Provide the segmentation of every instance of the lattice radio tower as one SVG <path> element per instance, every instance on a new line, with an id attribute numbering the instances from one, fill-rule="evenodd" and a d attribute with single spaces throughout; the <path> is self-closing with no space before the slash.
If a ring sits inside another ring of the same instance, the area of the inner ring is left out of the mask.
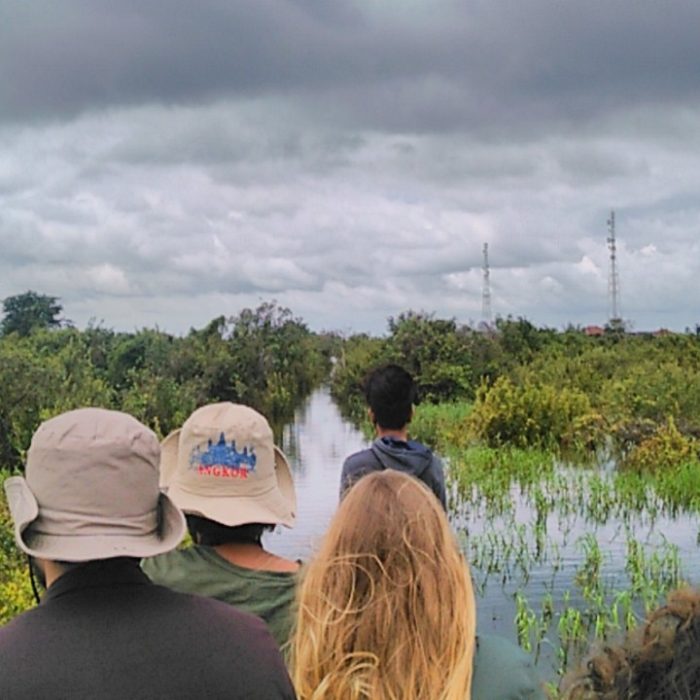
<path id="1" fill-rule="evenodd" d="M 619 276 L 617 266 L 617 253 L 615 231 L 615 212 L 611 211 L 610 216 L 607 222 L 609 234 L 607 242 L 610 253 L 610 264 L 608 289 L 609 293 L 611 308 L 611 316 L 610 320 L 612 325 L 620 323 L 619 302 Z"/>
<path id="2" fill-rule="evenodd" d="M 488 256 L 488 243 L 484 243 L 483 248 L 483 278 L 482 301 L 482 322 L 490 326 L 492 322 L 491 296 L 490 283 L 490 270 Z"/>

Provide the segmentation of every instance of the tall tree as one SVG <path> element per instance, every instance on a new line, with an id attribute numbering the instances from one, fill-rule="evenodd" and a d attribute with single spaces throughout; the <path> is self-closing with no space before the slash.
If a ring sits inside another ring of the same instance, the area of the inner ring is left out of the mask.
<path id="1" fill-rule="evenodd" d="M 0 323 L 0 334 L 5 335 L 16 331 L 20 336 L 27 336 L 34 328 L 44 328 L 59 327 L 63 321 L 59 318 L 63 308 L 58 302 L 58 297 L 43 295 L 30 290 L 25 293 L 8 297 L 3 302 L 4 317 Z"/>

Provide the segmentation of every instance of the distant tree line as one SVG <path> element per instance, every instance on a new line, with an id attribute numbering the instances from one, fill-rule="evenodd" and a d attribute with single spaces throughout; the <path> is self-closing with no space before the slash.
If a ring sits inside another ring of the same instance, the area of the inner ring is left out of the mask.
<path id="1" fill-rule="evenodd" d="M 582 329 L 570 327 L 563 331 L 537 327 L 524 318 L 499 318 L 493 327 L 474 328 L 424 313 L 407 312 L 389 320 L 387 336 L 381 338 L 358 334 L 347 338 L 332 376 L 332 393 L 349 415 L 362 415 L 362 382 L 368 368 L 392 361 L 403 365 L 415 376 L 423 403 L 470 402 L 470 412 L 457 412 L 462 423 L 450 427 L 454 436 L 494 446 L 540 447 L 579 451 L 612 450 L 628 464 L 676 463 L 687 455 L 697 455 L 700 448 L 700 337 L 694 333 L 630 334 L 611 327 L 598 337 L 588 336 Z"/>
<path id="2" fill-rule="evenodd" d="M 610 327 L 597 337 L 572 326 L 563 331 L 537 327 L 524 318 L 499 318 L 492 327 L 473 327 L 427 313 L 408 311 L 390 319 L 385 336 L 321 334 L 311 332 L 302 320 L 272 301 L 232 316 L 221 316 L 179 338 L 152 328 L 125 334 L 93 325 L 80 332 L 59 316 L 63 313 L 58 298 L 30 292 L 4 300 L 0 344 L 0 466 L 19 466 L 34 429 L 43 418 L 77 406 L 102 405 L 129 411 L 162 435 L 179 426 L 194 408 L 207 402 L 229 400 L 254 406 L 276 421 L 288 420 L 301 397 L 330 376 L 331 392 L 345 413 L 358 419 L 363 413 L 362 382 L 369 369 L 392 361 L 403 365 L 416 377 L 422 402 L 432 404 L 459 402 L 470 404 L 451 434 L 492 445 L 534 446 L 593 451 L 611 447 L 640 465 L 649 463 L 697 451 L 700 438 L 700 337 L 696 333 L 652 335 L 632 334 Z"/>
<path id="3" fill-rule="evenodd" d="M 4 300 L 0 340 L 0 467 L 19 468 L 32 434 L 40 421 L 71 408 L 93 405 L 116 408 L 131 413 L 162 435 L 179 426 L 197 406 L 214 401 L 232 401 L 248 404 L 267 414 L 272 421 L 289 418 L 300 399 L 328 376 L 337 337 L 312 333 L 303 321 L 272 301 L 230 317 L 221 316 L 181 337 L 150 328 L 127 334 L 92 324 L 82 332 L 59 319 L 62 309 L 58 298 L 30 292 Z"/>

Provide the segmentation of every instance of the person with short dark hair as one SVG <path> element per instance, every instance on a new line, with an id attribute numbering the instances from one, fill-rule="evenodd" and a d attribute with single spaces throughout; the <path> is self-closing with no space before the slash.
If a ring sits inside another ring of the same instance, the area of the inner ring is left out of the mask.
<path id="1" fill-rule="evenodd" d="M 35 433 L 27 457 L 25 477 L 11 477 L 4 482 L 18 546 L 27 554 L 47 589 L 40 604 L 0 629 L 0 697 L 4 700 L 36 700 L 40 698 L 98 698 L 102 700 L 133 700 L 210 698 L 216 700 L 293 700 L 295 693 L 275 641 L 260 619 L 215 600 L 179 593 L 152 584 L 139 567 L 140 558 L 162 554 L 176 547 L 186 532 L 184 518 L 170 498 L 160 492 L 158 481 L 159 444 L 155 434 L 132 417 L 120 412 L 91 408 L 71 411 L 44 422 Z"/>
<path id="2" fill-rule="evenodd" d="M 444 470 L 441 460 L 426 446 L 409 438 L 408 430 L 417 397 L 417 388 L 411 375 L 403 368 L 393 363 L 373 370 L 366 378 L 364 388 L 370 419 L 375 427 L 377 437 L 370 448 L 358 452 L 348 457 L 342 467 L 340 491 L 341 498 L 356 481 L 366 474 L 387 469 L 394 469 L 411 475 L 423 481 L 433 492 L 446 509 L 446 499 Z"/>
<path id="3" fill-rule="evenodd" d="M 628 634 L 627 638 L 619 644 L 607 644 L 598 652 L 587 658 L 580 668 L 567 675 L 562 682 L 561 697 L 567 700 L 685 700 L 695 700 L 700 697 L 700 591 L 688 588 L 670 593 L 667 604 L 649 614 L 645 623 Z"/>
<path id="4" fill-rule="evenodd" d="M 181 428 L 167 437 L 163 444 L 161 463 L 161 486 L 185 514 L 193 545 L 142 561 L 142 568 L 153 581 L 182 592 L 196 593 L 217 599 L 258 616 L 266 622 L 280 647 L 285 645 L 290 635 L 292 622 L 291 606 L 294 600 L 299 564 L 271 553 L 263 547 L 262 535 L 279 524 L 292 527 L 295 520 L 296 496 L 290 467 L 284 454 L 274 445 L 271 427 L 262 415 L 246 406 L 224 402 L 201 407 L 192 414 Z"/>

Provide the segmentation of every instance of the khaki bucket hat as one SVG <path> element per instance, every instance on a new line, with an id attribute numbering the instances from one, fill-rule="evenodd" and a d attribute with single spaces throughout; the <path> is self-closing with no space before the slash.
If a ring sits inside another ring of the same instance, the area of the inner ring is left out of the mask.
<path id="1" fill-rule="evenodd" d="M 158 489 L 159 444 L 155 434 L 131 416 L 120 412 L 94 408 L 84 408 L 65 413 L 42 423 L 34 435 L 27 456 L 25 477 L 13 477 L 6 480 L 4 485 L 19 547 L 29 555 L 52 560 L 78 562 L 124 556 L 143 558 L 163 553 L 175 548 L 183 538 L 186 530 L 184 517 L 171 500 Z"/>
<path id="2" fill-rule="evenodd" d="M 225 402 L 201 407 L 190 416 L 180 430 L 170 434 L 165 440 L 161 460 L 161 487 L 184 512 L 199 515 L 228 526 L 235 526 L 250 523 L 295 525 L 296 497 L 290 465 L 281 450 L 274 445 L 272 431 L 266 419 L 251 407 Z"/>
<path id="3" fill-rule="evenodd" d="M 167 435 L 163 440 L 160 445 L 161 450 L 159 483 L 162 490 L 167 493 L 168 487 L 173 478 L 177 463 L 179 440 L 181 430 L 178 428 Z"/>

